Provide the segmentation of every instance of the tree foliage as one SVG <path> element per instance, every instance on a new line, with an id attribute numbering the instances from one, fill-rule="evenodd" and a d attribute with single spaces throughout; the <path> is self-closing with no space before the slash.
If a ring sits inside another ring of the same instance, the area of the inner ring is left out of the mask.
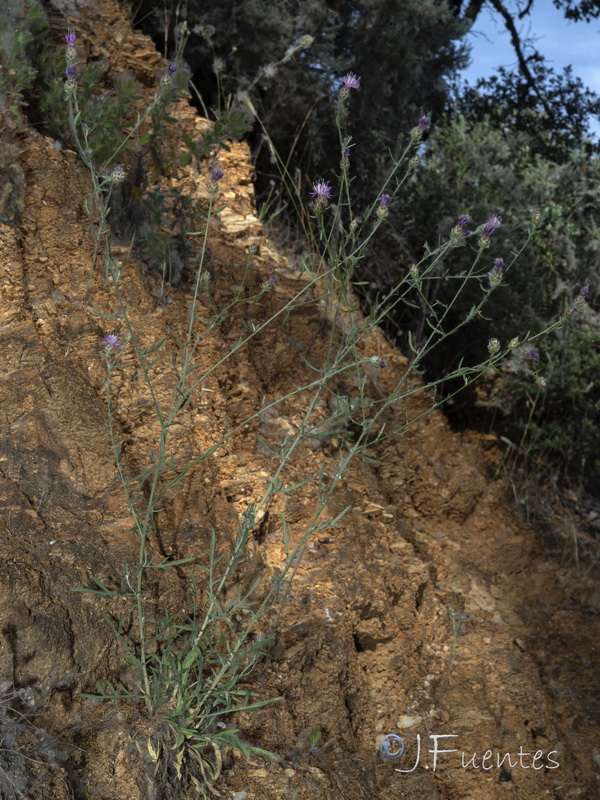
<path id="1" fill-rule="evenodd" d="M 218 109 L 228 97 L 233 105 L 243 105 L 244 94 L 248 95 L 260 124 L 255 121 L 251 141 L 258 174 L 259 196 L 266 196 L 270 182 L 280 179 L 271 148 L 263 136 L 263 125 L 284 165 L 305 190 L 316 178 L 329 178 L 339 170 L 340 147 L 335 126 L 335 99 L 340 86 L 339 78 L 351 70 L 362 78 L 364 89 L 355 95 L 349 124 L 358 147 L 351 149 L 358 190 L 365 198 L 376 192 L 382 169 L 399 138 L 403 138 L 423 112 L 441 113 L 446 100 L 449 79 L 456 68 L 466 64 L 466 49 L 459 42 L 469 24 L 455 17 L 445 0 L 342 0 L 297 2 L 282 0 L 189 0 L 186 17 L 188 26 L 194 31 L 184 55 L 206 108 Z M 177 29 L 173 10 L 169 21 L 149 0 L 143 0 L 138 15 L 146 17 L 150 32 L 172 52 Z M 304 36 L 314 37 L 310 48 L 293 47 Z"/>

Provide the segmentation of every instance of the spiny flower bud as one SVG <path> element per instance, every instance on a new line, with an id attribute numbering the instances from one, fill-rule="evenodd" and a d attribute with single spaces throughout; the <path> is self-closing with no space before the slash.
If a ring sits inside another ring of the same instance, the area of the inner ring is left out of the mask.
<path id="1" fill-rule="evenodd" d="M 116 184 L 120 183 L 125 180 L 126 176 L 126 171 L 122 165 L 117 165 L 112 171 L 108 177 L 109 182 Z"/>
<path id="2" fill-rule="evenodd" d="M 519 337 L 515 337 L 509 341 L 508 346 L 509 349 L 513 349 L 519 346 Z"/>
<path id="3" fill-rule="evenodd" d="M 428 128 L 430 124 L 430 120 L 428 116 L 422 116 L 419 121 L 418 125 L 412 129 L 411 134 L 411 139 L 415 144 L 421 141 L 424 131 Z"/>
<path id="4" fill-rule="evenodd" d="M 579 294 L 575 300 L 575 307 L 580 308 L 585 304 L 587 295 L 589 291 L 589 285 L 585 285 L 581 290 Z"/>
<path id="5" fill-rule="evenodd" d="M 416 281 L 419 277 L 419 271 L 418 267 L 414 264 L 413 263 L 409 269 L 409 274 L 412 279 Z"/>
<path id="6" fill-rule="evenodd" d="M 533 212 L 531 216 L 531 221 L 534 226 L 538 226 L 541 222 L 543 217 L 541 210 L 538 209 Z"/>
<path id="7" fill-rule="evenodd" d="M 497 354 L 500 349 L 500 341 L 496 338 L 491 338 L 488 343 L 488 350 L 489 354 L 493 356 L 493 355 Z"/>
<path id="8" fill-rule="evenodd" d="M 420 160 L 418 155 L 414 155 L 409 161 L 409 167 L 412 171 L 413 170 L 417 169 L 420 163 Z"/>
<path id="9" fill-rule="evenodd" d="M 388 205 L 391 199 L 390 194 L 382 194 L 380 198 L 380 204 L 376 212 L 378 218 L 382 219 L 388 216 Z"/>
<path id="10" fill-rule="evenodd" d="M 279 277 L 275 274 L 274 274 L 266 281 L 262 283 L 262 286 L 263 290 L 269 290 L 279 281 Z"/>
<path id="11" fill-rule="evenodd" d="M 177 65 L 173 63 L 170 63 L 167 68 L 164 72 L 160 80 L 160 84 L 161 88 L 166 89 L 170 87 L 172 82 L 172 78 L 173 74 L 177 71 Z"/>
<path id="12" fill-rule="evenodd" d="M 540 389 L 544 390 L 548 387 L 548 383 L 547 379 L 539 375 L 536 379 L 536 384 Z"/>
<path id="13" fill-rule="evenodd" d="M 489 279 L 491 288 L 495 288 L 501 281 L 503 276 L 504 261 L 502 258 L 498 258 L 494 261 L 492 270 L 488 274 Z"/>

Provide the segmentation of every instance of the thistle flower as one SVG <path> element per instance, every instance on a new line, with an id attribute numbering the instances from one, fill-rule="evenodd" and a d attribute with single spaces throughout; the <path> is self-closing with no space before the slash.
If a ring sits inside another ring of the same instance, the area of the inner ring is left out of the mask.
<path id="1" fill-rule="evenodd" d="M 177 71 L 177 65 L 173 63 L 169 63 L 160 80 L 160 84 L 161 88 L 166 89 L 170 87 L 172 82 L 172 78 L 173 74 Z"/>
<path id="2" fill-rule="evenodd" d="M 501 257 L 494 260 L 492 270 L 488 274 L 490 282 L 491 288 L 493 288 L 501 282 L 503 275 L 504 261 Z"/>
<path id="3" fill-rule="evenodd" d="M 502 218 L 497 215 L 491 215 L 484 227 L 483 232 L 488 238 L 501 226 L 502 222 Z"/>
<path id="4" fill-rule="evenodd" d="M 581 307 L 585 304 L 586 300 L 585 299 L 589 291 L 589 285 L 585 285 L 580 291 L 579 295 L 575 298 L 575 307 Z"/>
<path id="5" fill-rule="evenodd" d="M 69 79 L 74 79 L 76 76 L 76 68 L 74 64 L 68 64 L 65 70 L 65 74 L 68 80 Z"/>
<path id="6" fill-rule="evenodd" d="M 314 199 L 311 206 L 315 214 L 319 214 L 323 212 L 327 206 L 327 202 L 331 197 L 332 190 L 330 184 L 322 179 L 313 184 L 311 195 Z"/>
<path id="7" fill-rule="evenodd" d="M 530 348 L 525 351 L 525 355 L 529 358 L 533 360 L 539 361 L 540 360 L 540 356 L 538 352 L 533 348 Z"/>
<path id="8" fill-rule="evenodd" d="M 424 131 L 429 127 L 430 123 L 430 118 L 427 116 L 422 116 L 419 121 L 417 126 L 411 130 L 411 138 L 414 143 L 418 143 L 422 138 Z"/>
<path id="9" fill-rule="evenodd" d="M 342 85 L 339 91 L 339 100 L 342 104 L 349 96 L 351 88 L 358 90 L 360 87 L 360 78 L 350 71 L 348 74 L 340 78 Z"/>
<path id="10" fill-rule="evenodd" d="M 463 228 L 469 223 L 470 219 L 469 215 L 464 214 L 460 215 L 457 219 L 457 224 Z"/>
<path id="11" fill-rule="evenodd" d="M 116 350 L 121 346 L 121 342 L 116 334 L 108 334 L 101 342 L 105 347 L 108 352 L 111 348 Z"/>
<path id="12" fill-rule="evenodd" d="M 211 173 L 211 181 L 215 183 L 219 182 L 224 176 L 224 172 L 222 168 L 217 164 L 212 168 Z"/>
<path id="13" fill-rule="evenodd" d="M 73 29 L 69 29 L 66 35 L 65 36 L 65 40 L 68 46 L 68 47 L 73 48 L 76 40 L 76 35 Z"/>
<path id="14" fill-rule="evenodd" d="M 268 290 L 272 288 L 279 281 L 279 277 L 275 274 L 274 274 L 261 284 L 264 290 Z"/>
<path id="15" fill-rule="evenodd" d="M 329 183 L 325 181 L 319 180 L 313 184 L 311 196 L 317 199 L 317 201 L 321 200 L 322 201 L 331 199 L 331 193 L 332 189 Z"/>
<path id="16" fill-rule="evenodd" d="M 377 217 L 381 219 L 387 217 L 389 212 L 388 205 L 391 199 L 390 194 L 382 194 L 380 198 L 380 204 L 376 212 Z"/>
<path id="17" fill-rule="evenodd" d="M 354 89 L 358 90 L 360 87 L 360 78 L 350 71 L 348 74 L 344 76 L 340 79 L 343 85 L 347 89 Z"/>

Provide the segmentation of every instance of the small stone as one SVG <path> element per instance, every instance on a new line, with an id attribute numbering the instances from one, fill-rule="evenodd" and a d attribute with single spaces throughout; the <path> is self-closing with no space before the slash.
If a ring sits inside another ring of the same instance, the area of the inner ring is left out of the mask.
<path id="1" fill-rule="evenodd" d="M 406 715 L 402 715 L 396 722 L 397 727 L 401 729 L 412 727 L 416 725 L 421 721 L 420 717 L 413 717 Z"/>

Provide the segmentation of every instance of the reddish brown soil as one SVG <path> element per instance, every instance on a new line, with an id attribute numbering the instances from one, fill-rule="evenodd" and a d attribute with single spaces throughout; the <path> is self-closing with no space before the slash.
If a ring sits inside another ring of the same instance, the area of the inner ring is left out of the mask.
<path id="1" fill-rule="evenodd" d="M 280 755 L 279 764 L 230 758 L 217 789 L 224 798 L 472 800 L 600 798 L 599 670 L 600 592 L 592 578 L 551 561 L 538 531 L 520 523 L 509 508 L 503 484 L 489 479 L 484 451 L 475 437 L 454 435 L 438 412 L 415 423 L 408 433 L 370 448 L 379 465 L 354 461 L 328 505 L 330 514 L 352 507 L 339 525 L 310 541 L 282 616 L 271 658 L 254 673 L 253 683 L 263 696 L 283 696 L 282 702 L 235 720 L 245 737 Z M 22 184 L 22 205 L 8 206 L 0 226 L 1 356 L 0 679 L 2 693 L 29 687 L 35 696 L 35 726 L 58 739 L 64 753 L 27 763 L 28 797 L 135 800 L 160 796 L 160 785 L 149 788 L 133 743 L 142 734 L 131 716 L 79 698 L 102 678 L 128 680 L 119 650 L 100 616 L 123 608 L 71 589 L 90 585 L 91 576 L 118 583 L 124 564 L 134 561 L 137 544 L 106 434 L 105 368 L 99 340 L 115 328 L 95 312 L 115 313 L 115 300 L 99 266 L 90 272 L 94 247 L 84 205 L 90 186 L 85 169 L 72 151 L 56 151 L 53 142 L 6 115 L 3 138 L 12 155 L 11 181 Z M 318 364 L 325 351 L 330 326 L 322 308 L 315 304 L 296 309 L 215 370 L 185 407 L 172 434 L 178 465 L 206 449 L 235 424 L 313 375 L 299 354 Z M 258 501 L 274 466 L 255 435 L 275 443 L 300 424 L 305 398 L 301 393 L 252 425 L 190 473 L 162 512 L 155 552 L 203 558 L 211 528 L 228 543 L 249 503 Z M 242 302 L 206 340 L 198 365 L 205 369 L 228 353 L 248 324 L 268 318 L 307 281 L 265 237 L 255 214 L 248 148 L 234 144 L 220 155 L 225 172 L 218 197 L 225 208 L 211 231 L 209 268 L 213 301 L 221 309 L 233 295 L 246 267 L 248 243 L 262 244 L 246 282 L 249 295 L 275 271 L 281 280 L 259 305 Z M 124 291 L 140 339 L 148 347 L 166 337 L 163 359 L 153 372 L 160 401 L 169 402 L 178 338 L 185 337 L 192 290 L 170 287 L 129 256 L 129 247 L 117 242 L 112 252 L 122 262 Z M 151 94 L 161 62 L 148 40 L 134 32 L 113 0 L 104 0 L 75 23 L 82 57 L 105 55 L 114 73 L 130 69 Z M 127 352 L 112 384 L 127 466 L 134 472 L 148 463 L 157 431 L 135 359 Z M 265 573 L 282 562 L 281 512 L 298 537 L 315 508 L 314 488 L 274 500 L 252 545 L 247 575 Z M 285 476 L 288 484 L 336 467 L 339 442 L 304 443 Z M 392 389 L 408 361 L 374 331 L 363 344 L 364 354 L 379 354 L 390 361 L 369 389 L 374 397 Z M 207 176 L 188 168 L 172 178 L 175 186 L 205 204 Z M 377 738 L 390 732 L 404 737 L 408 752 L 396 762 L 377 757 Z M 185 603 L 180 576 L 171 576 L 158 586 L 157 606 Z M 207 125 L 183 102 L 176 113 L 189 131 Z M 434 772 L 431 735 L 454 735 L 438 747 L 460 751 L 441 756 Z M 513 769 L 496 767 L 497 754 L 510 753 Z M 400 424 L 406 409 L 389 411 L 388 425 Z M 428 400 L 422 396 L 407 407 L 413 416 Z M 406 775 L 417 759 L 417 735 L 422 739 L 420 765 Z M 322 732 L 317 744 L 308 743 L 313 728 Z M 477 763 L 461 767 L 461 751 Z M 547 770 L 549 750 L 560 767 Z M 0 765 L 8 744 L 0 739 Z"/>

